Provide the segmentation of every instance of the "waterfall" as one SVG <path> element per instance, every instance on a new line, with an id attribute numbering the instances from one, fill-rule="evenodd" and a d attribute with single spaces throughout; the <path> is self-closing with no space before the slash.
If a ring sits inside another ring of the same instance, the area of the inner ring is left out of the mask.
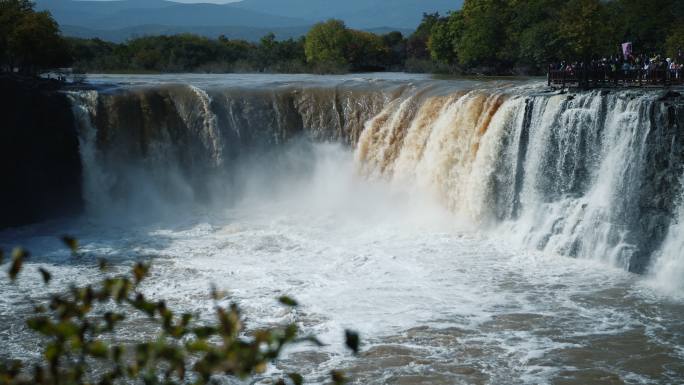
<path id="1" fill-rule="evenodd" d="M 82 92 L 73 92 L 68 94 L 72 104 L 72 110 L 77 123 L 81 160 L 83 171 L 83 198 L 86 203 L 86 207 L 90 214 L 97 214 L 98 210 L 110 205 L 108 189 L 113 183 L 101 167 L 101 164 L 98 158 L 98 152 L 96 140 L 97 132 L 93 124 L 93 120 L 96 116 L 98 93 L 94 91 L 84 91 Z"/>
<path id="2" fill-rule="evenodd" d="M 409 185 L 432 194 L 449 209 L 479 226 L 504 234 L 521 246 L 561 255 L 599 260 L 637 273 L 648 269 L 652 253 L 662 241 L 671 222 L 676 198 L 683 190 L 674 177 L 682 168 L 684 135 L 677 131 L 677 119 L 681 120 L 681 108 L 663 101 L 658 92 L 585 92 L 567 95 L 537 94 L 515 89 L 477 89 L 436 96 L 414 97 L 393 102 L 367 124 L 356 149 L 360 171 L 368 177 L 386 179 L 401 185 Z"/>
<path id="3" fill-rule="evenodd" d="M 673 294 L 682 295 L 684 292 L 684 195 L 679 198 L 679 206 L 676 218 L 670 229 L 661 249 L 655 255 L 655 260 L 650 273 L 656 285 L 662 289 Z M 682 182 L 684 191 L 684 176 Z"/>
<path id="4" fill-rule="evenodd" d="M 234 177 L 243 160 L 305 136 L 307 140 L 341 142 L 353 147 L 359 174 L 438 199 L 444 207 L 483 230 L 505 236 L 517 245 L 559 255 L 599 260 L 635 272 L 650 270 L 670 281 L 682 276 L 683 209 L 681 176 L 684 171 L 684 134 L 681 130 L 684 114 L 681 99 L 664 97 L 659 91 L 592 91 L 563 94 L 548 92 L 538 85 L 481 85 L 438 87 L 433 83 L 392 85 L 345 83 L 330 85 L 294 83 L 264 87 L 161 85 L 75 93 L 71 98 L 80 123 L 82 157 L 85 169 L 85 194 L 90 207 L 117 207 L 149 210 L 149 205 L 201 204 L 234 194 L 240 183 Z"/>
<path id="5" fill-rule="evenodd" d="M 631 233 L 640 231 L 637 225 L 639 213 L 638 190 L 645 162 L 645 142 L 650 130 L 649 111 L 651 102 L 647 97 L 627 100 L 588 93 L 571 100 L 543 101 L 553 103 L 542 106 L 543 111 L 533 111 L 529 129 L 529 144 L 527 160 L 523 166 L 520 215 L 511 225 L 525 244 L 559 254 L 598 259 L 629 269 L 639 252 L 638 236 Z"/>
<path id="6" fill-rule="evenodd" d="M 203 146 L 211 154 L 210 159 L 211 164 L 216 167 L 220 167 L 223 161 L 222 146 L 221 139 L 216 116 L 211 109 L 212 100 L 208 93 L 201 89 L 195 86 L 189 86 L 193 97 L 191 103 L 181 101 L 174 99 L 175 106 L 187 127 L 192 127 L 198 124 L 197 131 Z"/>
<path id="7" fill-rule="evenodd" d="M 80 139 L 81 157 L 85 172 L 84 195 L 89 215 L 134 217 L 202 209 L 214 203 L 221 204 L 240 194 L 242 187 L 236 178 L 246 158 L 263 156 L 265 152 L 301 137 L 314 141 L 337 141 L 353 144 L 362 130 L 363 124 L 381 110 L 388 100 L 395 100 L 407 87 L 393 87 L 389 89 L 362 88 L 353 86 L 326 88 L 310 86 L 283 86 L 275 89 L 234 87 L 199 87 L 194 85 L 172 84 L 163 85 L 122 87 L 97 91 L 79 91 L 69 93 L 77 123 Z"/>

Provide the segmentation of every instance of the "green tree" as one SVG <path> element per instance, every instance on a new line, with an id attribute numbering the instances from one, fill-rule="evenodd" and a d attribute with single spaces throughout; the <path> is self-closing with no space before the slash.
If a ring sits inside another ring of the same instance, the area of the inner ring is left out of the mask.
<path id="1" fill-rule="evenodd" d="M 68 65 L 70 61 L 69 47 L 65 40 L 61 37 L 59 27 L 52 17 L 48 12 L 35 12 L 31 1 L 21 0 L 0 0 L 0 59 L 5 69 L 10 70 L 18 67 L 22 72 L 34 74 L 43 69 Z"/>
<path id="2" fill-rule="evenodd" d="M 457 11 L 452 13 L 446 18 L 440 20 L 434 24 L 428 42 L 428 49 L 433 60 L 449 64 L 456 62 L 458 58 L 458 41 L 463 32 L 463 20 L 461 11 Z"/>
<path id="3" fill-rule="evenodd" d="M 407 57 L 407 42 L 402 33 L 398 31 L 394 31 L 382 36 L 383 42 L 386 48 L 387 54 L 384 65 L 390 69 L 400 69 L 404 64 Z"/>
<path id="4" fill-rule="evenodd" d="M 5 70 L 11 70 L 14 64 L 12 61 L 12 56 L 9 50 L 10 36 L 13 34 L 14 30 L 24 16 L 33 11 L 33 4 L 28 0 L 0 0 L 0 63 Z"/>
<path id="5" fill-rule="evenodd" d="M 30 12 L 22 18 L 9 37 L 9 50 L 16 59 L 17 64 L 25 72 L 34 74 L 43 69 L 63 66 L 69 64 L 70 58 L 66 41 L 61 37 L 58 25 L 48 12 Z"/>
<path id="6" fill-rule="evenodd" d="M 613 41 L 611 32 L 607 22 L 609 20 L 607 11 L 604 4 L 599 0 L 568 0 L 561 12 L 559 24 L 559 35 L 566 43 L 568 50 L 568 54 L 577 59 L 587 60 L 595 56 L 604 55 L 611 52 L 610 45 L 618 46 L 619 42 Z M 613 51 L 617 52 L 617 48 Z"/>
<path id="7" fill-rule="evenodd" d="M 566 54 L 564 48 L 564 44 L 559 35 L 558 29 L 555 21 L 551 20 L 546 20 L 531 25 L 527 28 L 521 30 L 517 39 L 518 46 L 517 57 L 517 63 L 541 69 L 546 65 L 563 59 Z"/>
<path id="8" fill-rule="evenodd" d="M 305 45 L 305 51 L 307 62 L 314 64 L 326 63 L 338 65 L 347 65 L 345 54 L 345 50 L 350 39 L 350 34 L 343 21 L 332 19 L 326 22 L 320 23 L 313 26 L 306 36 Z"/>
<path id="9" fill-rule="evenodd" d="M 230 63 L 243 59 L 243 60 L 248 58 L 252 50 L 254 50 L 254 46 L 252 43 L 242 40 L 231 40 L 222 35 L 218 38 L 219 46 L 219 58 L 217 59 Z"/>
<path id="10" fill-rule="evenodd" d="M 273 33 L 269 33 L 261 38 L 258 47 L 258 52 L 257 52 L 259 64 L 263 67 L 261 68 L 262 72 L 265 68 L 267 68 L 274 64 L 278 60 L 277 53 L 278 55 L 277 49 L 278 43 L 276 40 L 276 35 Z"/>
<path id="11" fill-rule="evenodd" d="M 676 59 L 680 65 L 684 60 L 684 22 L 681 22 L 678 27 L 673 29 L 670 34 L 666 40 L 666 53 L 672 58 L 676 58 Z"/>
<path id="12" fill-rule="evenodd" d="M 614 32 L 615 45 L 629 40 L 633 43 L 636 50 L 649 54 L 662 52 L 665 48 L 665 41 L 676 26 L 682 24 L 682 19 L 677 20 L 684 12 L 684 6 L 680 0 L 615 0 L 605 4 L 609 14 L 609 24 Z"/>
<path id="13" fill-rule="evenodd" d="M 461 64 L 471 67 L 480 65 L 491 66 L 498 66 L 504 58 L 501 49 L 506 43 L 505 27 L 510 19 L 510 8 L 506 0 L 466 0 L 462 10 L 463 30 L 457 45 L 458 56 Z"/>
<path id="14" fill-rule="evenodd" d="M 510 21 L 506 28 L 506 52 L 502 56 L 508 57 L 519 65 L 538 70 L 543 70 L 548 63 L 559 60 L 566 54 L 563 40 L 559 37 L 558 24 L 560 17 L 560 11 L 565 3 L 565 0 L 513 0 L 510 7 L 511 17 Z"/>
<path id="15" fill-rule="evenodd" d="M 415 32 L 407 39 L 407 55 L 409 58 L 422 59 L 428 59 L 430 55 L 428 48 L 428 41 L 432 32 L 433 26 L 441 20 L 439 13 L 424 13 L 422 20 Z"/>
<path id="16" fill-rule="evenodd" d="M 376 70 L 381 68 L 389 51 L 385 45 L 383 39 L 379 36 L 375 34 L 363 31 L 353 30 L 347 30 L 348 37 L 343 48 L 345 61 L 350 65 L 353 70 Z"/>

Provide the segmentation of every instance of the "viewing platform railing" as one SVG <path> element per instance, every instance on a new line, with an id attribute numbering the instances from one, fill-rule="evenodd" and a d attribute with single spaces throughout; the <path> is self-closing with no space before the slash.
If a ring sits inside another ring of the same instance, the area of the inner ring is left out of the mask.
<path id="1" fill-rule="evenodd" d="M 549 70 L 547 77 L 549 86 L 574 87 L 586 88 L 624 86 L 630 87 L 647 86 L 657 86 L 664 87 L 680 85 L 684 85 L 684 70 L 657 69 L 653 70 L 636 69 L 630 70 L 618 70 L 614 72 L 609 69 L 583 69 L 580 68 L 571 70 Z"/>

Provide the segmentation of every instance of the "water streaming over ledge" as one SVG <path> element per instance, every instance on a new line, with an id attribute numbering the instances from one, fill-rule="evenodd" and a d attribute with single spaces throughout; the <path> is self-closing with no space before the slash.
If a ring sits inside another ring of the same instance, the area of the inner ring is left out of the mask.
<path id="1" fill-rule="evenodd" d="M 343 79 L 330 82 L 300 81 L 248 84 L 142 84 L 75 93 L 71 96 L 80 121 L 87 201 L 92 212 L 112 209 L 137 211 L 151 203 L 160 205 L 210 202 L 217 196 L 236 195 L 241 186 L 234 180 L 242 160 L 266 148 L 276 147 L 302 137 L 319 142 L 340 142 L 354 148 L 357 167 L 362 175 L 433 195 L 449 210 L 483 228 L 503 233 L 518 245 L 560 255 L 598 260 L 636 273 L 651 270 L 677 287 L 683 279 L 684 257 L 681 253 L 681 209 L 684 160 L 684 106 L 681 100 L 666 100 L 661 91 L 589 91 L 564 95 L 547 91 L 539 84 L 375 80 Z"/>
<path id="2" fill-rule="evenodd" d="M 682 193 L 679 177 L 682 173 L 684 136 L 681 131 L 684 108 L 658 100 L 661 95 L 655 92 L 620 91 L 608 93 L 597 91 L 566 95 L 538 95 L 514 89 L 507 91 L 474 89 L 446 96 L 426 98 L 417 102 L 409 98 L 394 102 L 367 124 L 357 147 L 357 158 L 365 174 L 388 179 L 399 184 L 411 183 L 434 192 L 452 210 L 482 225 L 501 227 L 521 244 L 560 255 L 596 259 L 633 271 L 642 272 L 648 268 L 653 252 L 659 249 L 671 225 L 676 223 L 676 205 Z"/>

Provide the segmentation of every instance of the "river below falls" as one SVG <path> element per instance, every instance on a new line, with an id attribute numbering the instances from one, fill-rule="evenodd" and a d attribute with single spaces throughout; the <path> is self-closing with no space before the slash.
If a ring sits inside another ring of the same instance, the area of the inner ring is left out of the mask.
<path id="1" fill-rule="evenodd" d="M 143 288 L 148 295 L 167 299 L 173 308 L 209 317 L 213 307 L 208 293 L 212 284 L 230 293 L 226 302 L 235 301 L 243 308 L 249 328 L 291 321 L 298 322 L 305 334 L 315 334 L 327 345 L 321 348 L 305 345 L 293 347 L 269 371 L 301 371 L 309 383 L 325 383 L 330 369 L 342 369 L 358 384 L 680 384 L 684 379 L 684 300 L 659 292 L 656 281 L 590 260 L 569 258 L 516 248 L 495 229 L 482 230 L 459 220 L 430 199 L 403 192 L 379 182 L 371 182 L 357 176 L 352 153 L 338 145 L 316 145 L 316 165 L 306 177 L 254 180 L 251 191 L 237 202 L 220 207 L 190 209 L 169 207 L 161 218 L 149 219 L 144 215 L 121 218 L 114 214 L 56 221 L 0 232 L 0 248 L 23 245 L 35 255 L 28 261 L 19 284 L 10 284 L 6 276 L 0 277 L 0 358 L 38 358 L 37 339 L 25 329 L 23 319 L 30 313 L 31 303 L 45 296 L 36 269 L 45 266 L 55 275 L 50 290 L 59 290 L 73 282 L 82 284 L 98 278 L 97 257 L 106 257 L 120 271 L 139 259 L 152 259 L 152 275 Z M 362 337 L 362 353 L 354 358 L 343 347 L 343 329 L 356 329 Z M 56 236 L 67 233 L 80 240 L 81 254 L 72 257 Z M 285 293 L 302 303 L 296 312 L 282 308 L 275 299 Z M 147 331 L 133 328 L 125 332 L 133 340 L 140 339 Z"/>

